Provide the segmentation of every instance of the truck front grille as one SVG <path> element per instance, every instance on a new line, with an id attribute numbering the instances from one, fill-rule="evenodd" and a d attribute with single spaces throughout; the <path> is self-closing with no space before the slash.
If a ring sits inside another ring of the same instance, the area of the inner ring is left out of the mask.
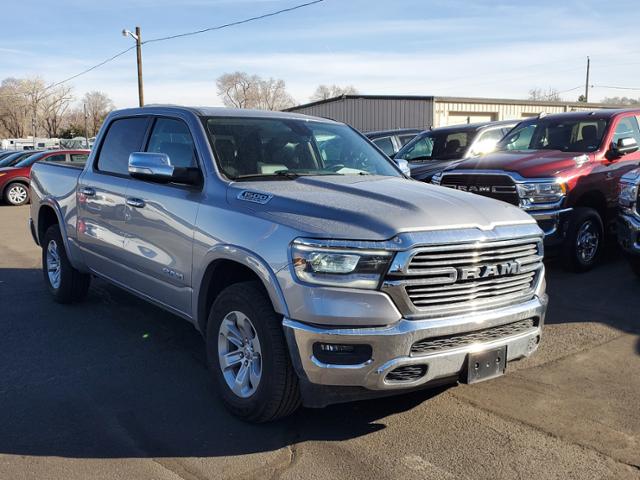
<path id="1" fill-rule="evenodd" d="M 453 245 L 437 245 L 419 248 L 406 254 L 406 262 L 401 271 L 390 273 L 382 286 L 389 293 L 405 316 L 442 316 L 510 305 L 532 299 L 542 266 L 542 242 L 539 237 L 505 241 L 481 242 Z"/>
<path id="2" fill-rule="evenodd" d="M 519 199 L 514 181 L 508 175 L 492 174 L 488 175 L 478 174 L 446 174 L 442 177 L 440 185 L 477 194 L 500 200 L 518 206 L 519 204 Z"/>
<path id="3" fill-rule="evenodd" d="M 428 354 L 450 349 L 467 347 L 467 346 L 495 341 L 527 332 L 537 326 L 532 318 L 503 325 L 484 329 L 464 334 L 459 334 L 425 339 L 417 342 L 412 345 L 411 350 L 411 354 Z"/>

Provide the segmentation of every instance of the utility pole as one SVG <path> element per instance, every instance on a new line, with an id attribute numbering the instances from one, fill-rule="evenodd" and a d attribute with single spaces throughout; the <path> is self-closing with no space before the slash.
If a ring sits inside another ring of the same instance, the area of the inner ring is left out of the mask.
<path id="1" fill-rule="evenodd" d="M 136 26 L 135 29 L 135 33 L 125 29 L 122 30 L 122 35 L 126 37 L 127 36 L 131 36 L 136 42 L 137 65 L 138 87 L 139 105 L 140 107 L 144 106 L 143 80 L 142 75 L 142 51 L 141 28 Z"/>
<path id="2" fill-rule="evenodd" d="M 85 146 L 88 150 L 89 147 L 88 132 L 88 118 L 86 106 L 86 103 L 83 103 L 84 119 L 84 124 L 85 142 Z"/>
<path id="3" fill-rule="evenodd" d="M 589 99 L 589 85 L 590 65 L 590 59 L 588 55 L 587 57 L 586 77 L 585 90 L 585 103 L 588 103 Z"/>

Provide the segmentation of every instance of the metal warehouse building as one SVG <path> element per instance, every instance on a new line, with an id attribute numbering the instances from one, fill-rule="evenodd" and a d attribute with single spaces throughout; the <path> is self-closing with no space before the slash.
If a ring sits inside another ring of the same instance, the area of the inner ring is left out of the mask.
<path id="1" fill-rule="evenodd" d="M 425 128 L 465 123 L 517 119 L 535 116 L 541 113 L 556 113 L 614 107 L 609 104 L 581 103 L 480 98 L 421 96 L 344 95 L 344 96 L 314 102 L 290 108 L 288 111 L 329 118 L 347 123 L 364 132 L 400 128 Z"/>

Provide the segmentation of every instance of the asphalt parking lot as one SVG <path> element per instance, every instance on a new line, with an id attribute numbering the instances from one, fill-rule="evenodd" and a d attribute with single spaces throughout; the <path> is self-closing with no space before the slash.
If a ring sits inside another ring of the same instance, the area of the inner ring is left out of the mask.
<path id="1" fill-rule="evenodd" d="M 188 323 L 102 282 L 95 281 L 86 303 L 66 307 L 52 302 L 41 278 L 39 249 L 34 245 L 27 230 L 28 207 L 0 207 L 0 479 L 145 479 L 294 478 L 549 479 L 640 479 L 640 284 L 613 248 L 605 264 L 585 275 L 567 274 L 552 264 L 548 265 L 548 290 L 552 301 L 541 348 L 535 357 L 509 366 L 509 375 L 489 382 L 312 410 L 303 409 L 287 421 L 257 426 L 243 423 L 228 414 L 216 398 L 205 364 L 204 346 L 198 334 Z"/>

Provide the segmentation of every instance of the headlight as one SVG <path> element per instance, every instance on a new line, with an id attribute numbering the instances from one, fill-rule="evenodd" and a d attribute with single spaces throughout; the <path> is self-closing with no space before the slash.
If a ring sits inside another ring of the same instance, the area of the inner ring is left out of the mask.
<path id="1" fill-rule="evenodd" d="M 387 271 L 392 256 L 392 252 L 372 250 L 341 249 L 310 246 L 295 243 L 292 247 L 292 259 L 295 273 L 299 280 L 308 283 L 332 286 L 371 289 L 377 288 L 382 277 Z"/>
<path id="2" fill-rule="evenodd" d="M 631 207 L 638 197 L 638 185 L 634 184 L 624 183 L 620 183 L 620 192 L 618 200 L 620 206 L 625 207 Z"/>
<path id="3" fill-rule="evenodd" d="M 521 201 L 521 206 L 524 208 L 531 206 L 531 207 L 542 204 L 556 203 L 562 200 L 566 194 L 567 189 L 565 183 L 545 182 L 541 182 L 537 183 L 524 183 L 516 185 L 518 194 Z"/>
<path id="4" fill-rule="evenodd" d="M 443 177 L 442 172 L 439 172 L 432 176 L 431 183 L 436 185 L 440 185 L 441 183 L 442 175 Z"/>

